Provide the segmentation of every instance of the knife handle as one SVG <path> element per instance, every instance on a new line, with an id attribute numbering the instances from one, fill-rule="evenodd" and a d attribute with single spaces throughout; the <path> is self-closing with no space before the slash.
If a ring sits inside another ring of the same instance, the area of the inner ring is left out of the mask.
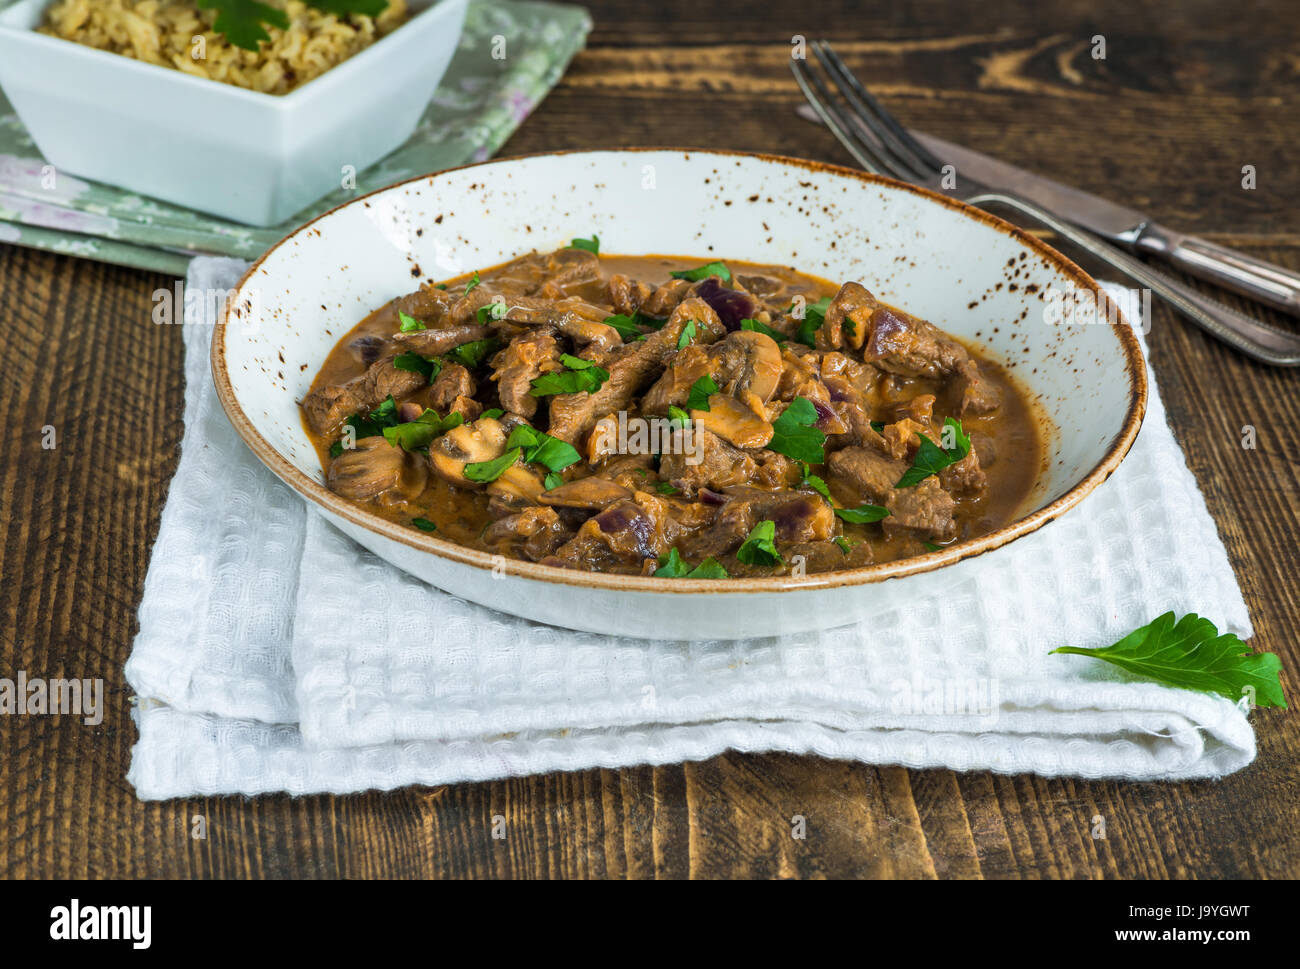
<path id="1" fill-rule="evenodd" d="M 1277 366 L 1300 366 L 1300 334 L 1286 332 L 1219 303 L 1180 281 L 1156 271 L 1144 261 L 1061 219 L 1032 202 L 1009 192 L 985 191 L 965 197 L 964 201 L 978 205 L 990 203 L 1009 206 L 1048 227 L 1058 236 L 1073 243 L 1146 288 L 1194 323 L 1218 339 L 1257 360 Z"/>
<path id="2" fill-rule="evenodd" d="M 1153 223 L 1145 227 L 1135 243 L 1139 251 L 1158 254 L 1180 269 L 1190 274 L 1293 315 L 1300 316 L 1300 274 L 1196 237 L 1182 234 Z"/>

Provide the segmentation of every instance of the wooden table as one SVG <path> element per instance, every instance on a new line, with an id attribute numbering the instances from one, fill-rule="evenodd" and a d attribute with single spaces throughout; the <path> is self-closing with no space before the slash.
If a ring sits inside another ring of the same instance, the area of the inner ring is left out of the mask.
<path id="1" fill-rule="evenodd" d="M 181 332 L 150 323 L 151 296 L 168 278 L 0 245 L 0 410 L 10 437 L 0 469 L 2 676 L 17 670 L 106 678 L 111 713 L 97 729 L 66 718 L 0 718 L 0 872 L 12 876 L 516 876 L 1295 877 L 1300 871 L 1300 725 L 1289 711 L 1257 711 L 1258 760 L 1220 783 L 1118 784 L 866 766 L 805 757 L 724 755 L 700 764 L 567 774 L 346 797 L 211 799 L 141 805 L 124 778 L 135 737 L 123 675 L 152 541 L 177 459 L 183 391 Z M 1020 5 L 995 18 L 976 0 L 881 4 L 668 1 L 660 4 L 591 4 L 598 26 L 564 81 L 504 149 L 506 154 L 623 145 L 685 145 L 769 151 L 848 163 L 830 134 L 793 116 L 799 98 L 786 66 L 791 35 L 828 36 L 908 123 L 1146 208 L 1168 224 L 1300 268 L 1300 172 L 1293 159 L 1300 105 L 1300 24 L 1291 2 L 1158 4 L 1116 0 Z M 1300 559 L 1300 374 L 1255 366 L 1158 307 L 1150 336 L 1152 360 L 1174 429 L 1223 535 L 1255 620 L 1254 648 L 1280 653 L 1291 702 L 1299 699 Z M 207 816 L 208 840 L 189 838 L 189 818 Z M 491 816 L 508 818 L 510 838 L 490 839 Z M 807 840 L 789 837 L 793 814 L 807 817 Z M 1255 165 L 1257 188 L 1242 190 L 1242 166 Z M 57 428 L 58 448 L 41 448 L 43 426 Z M 1242 449 L 1242 427 L 1257 428 L 1258 448 Z M 1094 815 L 1106 818 L 1106 840 L 1090 837 Z M 1094 35 L 1105 35 L 1106 59 L 1093 60 Z"/>

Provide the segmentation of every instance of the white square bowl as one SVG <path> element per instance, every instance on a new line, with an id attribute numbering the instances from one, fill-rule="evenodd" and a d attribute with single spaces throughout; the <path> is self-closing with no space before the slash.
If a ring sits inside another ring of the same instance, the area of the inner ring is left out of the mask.
<path id="1" fill-rule="evenodd" d="M 287 95 L 262 94 L 35 32 L 50 0 L 22 0 L 0 12 L 0 85 L 47 161 L 60 170 L 244 223 L 265 226 L 280 223 L 341 184 L 346 165 L 359 171 L 396 149 L 411 135 L 457 48 L 468 0 L 412 0 L 413 17 L 372 45 Z"/>

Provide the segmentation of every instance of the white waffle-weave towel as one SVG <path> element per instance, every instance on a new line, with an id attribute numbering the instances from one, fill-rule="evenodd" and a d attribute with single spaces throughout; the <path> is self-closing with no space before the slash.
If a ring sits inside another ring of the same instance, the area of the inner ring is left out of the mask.
<path id="1" fill-rule="evenodd" d="M 128 778 L 144 800 L 201 794 L 346 792 L 570 770 L 704 759 L 726 750 L 810 753 L 873 763 L 1141 780 L 1216 777 L 1241 768 L 1255 757 L 1255 737 L 1244 712 L 1226 699 L 1135 681 L 1094 660 L 1047 653 L 1057 645 L 1104 646 L 1164 611 L 1196 612 L 1246 639 L 1252 634 L 1248 613 L 1218 534 L 1172 434 L 1154 384 L 1144 427 L 1126 462 L 1080 508 L 1015 543 L 1015 552 L 934 603 L 879 616 L 869 624 L 787 638 L 729 642 L 665 642 L 612 638 L 542 626 L 457 599 L 395 570 L 333 529 L 255 459 L 228 424 L 210 383 L 210 322 L 185 326 L 187 391 L 182 452 L 150 563 L 127 678 L 137 695 L 139 732 Z M 244 267 L 236 261 L 198 258 L 190 264 L 190 287 L 229 289 Z"/>

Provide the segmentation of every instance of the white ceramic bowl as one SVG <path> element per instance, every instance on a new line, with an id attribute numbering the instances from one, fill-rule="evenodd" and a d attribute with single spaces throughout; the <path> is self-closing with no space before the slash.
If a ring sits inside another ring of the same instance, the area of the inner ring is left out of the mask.
<path id="1" fill-rule="evenodd" d="M 410 0 L 414 17 L 377 42 L 291 93 L 280 97 L 251 91 L 34 32 L 51 0 L 22 0 L 0 12 L 0 85 L 47 161 L 64 171 L 244 223 L 267 226 L 280 223 L 342 184 L 344 165 L 360 171 L 399 147 L 413 132 L 457 46 L 468 0 Z"/>
<path id="2" fill-rule="evenodd" d="M 1096 284 L 1069 261 L 1033 237 L 981 211 L 919 189 L 846 169 L 768 156 L 681 150 L 629 150 L 537 156 L 486 163 L 414 179 L 345 204 L 295 231 L 252 266 L 227 303 L 226 319 L 213 335 L 212 364 L 219 397 L 236 430 L 267 466 L 354 540 L 399 567 L 449 592 L 514 614 L 567 627 L 659 638 L 734 638 L 845 624 L 903 603 L 923 601 L 1010 549 L 1000 548 L 1072 507 L 1115 469 L 1136 436 L 1145 406 L 1145 372 L 1136 338 L 1124 325 L 1053 325 L 1043 319 L 1046 287 L 1096 289 Z M 595 574 L 512 561 L 493 575 L 493 557 L 384 520 L 329 492 L 296 405 L 333 345 L 367 313 L 418 285 L 499 263 L 534 248 L 545 251 L 596 232 L 610 254 L 660 253 L 784 264 L 834 280 L 860 280 L 880 297 L 939 325 L 1010 366 L 1050 421 L 1049 461 L 1019 520 L 991 534 L 916 558 L 849 571 L 790 577 L 709 581 Z"/>

